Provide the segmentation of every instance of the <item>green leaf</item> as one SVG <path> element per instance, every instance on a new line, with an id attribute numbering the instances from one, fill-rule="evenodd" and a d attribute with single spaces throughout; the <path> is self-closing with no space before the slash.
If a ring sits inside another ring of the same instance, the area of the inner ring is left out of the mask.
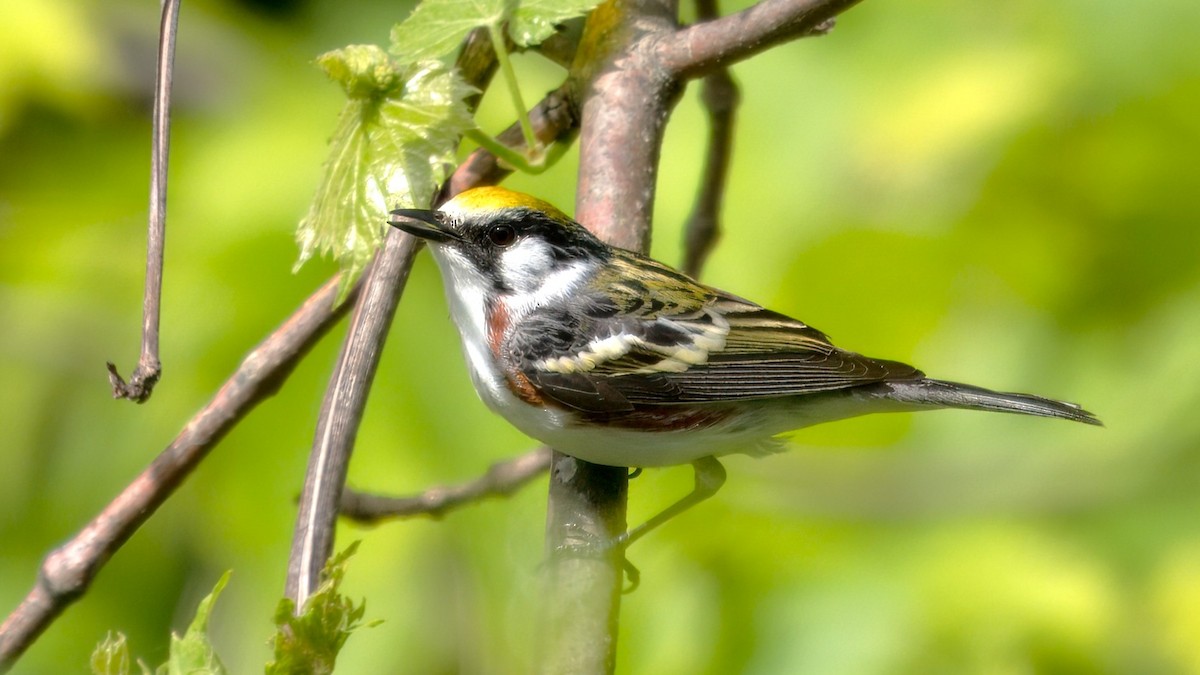
<path id="1" fill-rule="evenodd" d="M 508 30 L 510 38 L 517 44 L 524 47 L 539 44 L 555 33 L 557 25 L 569 19 L 586 14 L 600 4 L 600 0 L 522 0 L 511 17 Z"/>
<path id="2" fill-rule="evenodd" d="M 585 14 L 599 4 L 599 0 L 423 0 L 406 20 L 393 28 L 391 52 L 402 62 L 441 58 L 452 53 L 472 30 L 479 27 L 500 28 L 506 21 L 509 25 L 508 35 L 518 46 L 526 47 L 538 44 L 554 33 L 556 25 L 568 19 Z"/>
<path id="3" fill-rule="evenodd" d="M 475 126 L 464 99 L 474 92 L 440 62 L 426 62 L 400 68 L 379 48 L 374 46 L 352 46 L 322 55 L 317 62 L 345 89 L 348 98 L 330 142 L 330 155 L 312 203 L 296 234 L 301 251 L 297 268 L 317 252 L 336 257 L 345 273 L 341 290 L 348 289 L 378 248 L 385 230 L 388 210 L 399 207 L 428 207 L 436 188 L 448 175 L 462 132 Z"/>
<path id="4" fill-rule="evenodd" d="M 471 31 L 478 27 L 492 25 L 499 27 L 511 13 L 510 7 L 515 3 L 504 0 L 423 0 L 405 21 L 393 27 L 391 34 L 391 51 L 401 63 L 413 63 L 426 59 L 438 59 L 451 54 Z"/>
<path id="5" fill-rule="evenodd" d="M 127 675 L 130 671 L 130 656 L 125 634 L 119 632 L 115 633 L 109 632 L 106 636 L 96 647 L 90 657 L 90 664 L 93 675 Z"/>
<path id="6" fill-rule="evenodd" d="M 337 656 L 351 633 L 363 625 L 362 618 L 365 612 L 365 601 L 358 604 L 338 592 L 349 560 L 357 550 L 358 542 L 354 542 L 343 551 L 328 561 L 323 572 L 323 581 L 306 603 L 302 614 L 296 616 L 294 603 L 288 598 L 282 599 L 277 608 L 274 619 L 278 629 L 271 641 L 275 657 L 266 667 L 266 675 L 290 675 L 296 673 L 313 673 L 319 675 L 332 673 Z M 368 627 L 378 624 L 373 621 Z"/>
<path id="7" fill-rule="evenodd" d="M 182 638 L 172 633 L 169 654 L 165 672 L 171 675 L 224 675 L 226 670 L 214 650 L 208 636 L 208 620 L 217 599 L 229 580 L 231 572 L 227 570 L 217 582 L 212 592 L 201 601 L 191 624 Z"/>

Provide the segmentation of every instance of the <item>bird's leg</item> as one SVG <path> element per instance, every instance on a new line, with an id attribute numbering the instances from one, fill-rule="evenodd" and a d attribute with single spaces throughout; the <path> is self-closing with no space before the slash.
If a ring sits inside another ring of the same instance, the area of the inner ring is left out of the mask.
<path id="1" fill-rule="evenodd" d="M 605 548 L 618 547 L 626 547 L 664 523 L 714 495 L 726 481 L 726 470 L 715 457 L 709 456 L 693 461 L 694 487 L 692 491 L 681 499 L 638 526 L 629 530 L 610 541 Z"/>

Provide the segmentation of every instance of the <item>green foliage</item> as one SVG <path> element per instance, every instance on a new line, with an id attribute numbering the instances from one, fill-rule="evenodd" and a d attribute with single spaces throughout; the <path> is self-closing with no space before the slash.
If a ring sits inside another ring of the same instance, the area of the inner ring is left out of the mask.
<path id="1" fill-rule="evenodd" d="M 348 560 L 357 552 L 358 542 L 354 542 L 327 562 L 323 574 L 323 581 L 317 590 L 307 601 L 301 614 L 295 615 L 295 603 L 286 597 L 280 601 L 274 617 L 278 630 L 271 640 L 275 659 L 266 666 L 266 675 L 288 675 L 302 673 L 328 674 L 332 672 L 339 652 L 352 632 L 362 626 L 362 618 L 365 612 L 365 601 L 357 604 L 338 592 L 345 574 Z M 371 622 L 368 627 L 374 626 L 379 622 Z"/>
<path id="2" fill-rule="evenodd" d="M 437 59 L 452 53 L 472 30 L 482 27 L 497 31 L 507 23 L 509 36 L 518 47 L 527 47 L 539 44 L 555 32 L 557 24 L 574 17 L 583 15 L 599 4 L 598 0 L 435 0 L 423 0 L 406 20 L 393 28 L 391 36 L 391 51 L 401 62 L 415 62 L 425 59 Z"/>
<path id="3" fill-rule="evenodd" d="M 157 670 L 159 674 L 176 675 L 224 675 L 227 671 L 213 648 L 208 635 L 208 620 L 217 599 L 229 580 L 231 572 L 227 571 L 219 579 L 212 592 L 200 602 L 195 617 L 182 638 L 172 633 L 168 662 Z"/>
<path id="4" fill-rule="evenodd" d="M 333 255 L 346 273 L 341 287 L 344 292 L 370 260 L 381 241 L 390 208 L 428 206 L 436 188 L 446 176 L 462 133 L 474 125 L 463 99 L 473 91 L 447 68 L 435 61 L 405 66 L 396 65 L 378 46 L 353 46 L 323 54 L 318 61 L 328 75 L 345 89 L 348 98 L 330 142 L 330 155 L 324 166 L 322 178 L 308 212 L 296 233 L 301 250 L 297 268 L 317 252 Z"/>
<path id="5" fill-rule="evenodd" d="M 195 615 L 184 636 L 171 635 L 168 660 L 155 671 L 158 675 L 224 675 L 227 671 L 213 648 L 208 636 L 208 621 L 217 598 L 228 583 L 231 573 L 227 571 L 218 581 L 211 593 L 200 602 Z M 95 647 L 90 660 L 93 675 L 127 675 L 130 671 L 130 657 L 125 634 L 119 633 L 110 633 Z M 139 660 L 138 665 L 145 675 L 151 671 Z"/>
<path id="6" fill-rule="evenodd" d="M 318 190 L 296 234 L 301 250 L 297 268 L 317 252 L 337 258 L 344 273 L 341 292 L 347 291 L 379 246 L 390 208 L 428 206 L 437 185 L 445 178 L 462 135 L 476 128 L 464 99 L 474 90 L 438 60 L 455 50 L 469 31 L 485 26 L 490 32 L 531 153 L 533 170 L 540 171 L 546 165 L 541 148 L 536 146 L 499 30 L 507 23 L 511 39 L 520 47 L 534 46 L 554 33 L 557 23 L 588 12 L 599 0 L 531 0 L 522 4 L 504 0 L 424 0 L 407 20 L 392 31 L 394 61 L 375 45 L 355 45 L 323 54 L 317 61 L 331 78 L 342 86 L 348 98 L 330 142 L 330 152 Z"/>
<path id="7" fill-rule="evenodd" d="M 103 640 L 97 645 L 90 658 L 90 664 L 93 675 L 127 675 L 130 671 L 131 659 L 125 634 L 118 632 L 114 633 L 109 632 Z M 146 672 L 144 666 L 142 672 Z"/>

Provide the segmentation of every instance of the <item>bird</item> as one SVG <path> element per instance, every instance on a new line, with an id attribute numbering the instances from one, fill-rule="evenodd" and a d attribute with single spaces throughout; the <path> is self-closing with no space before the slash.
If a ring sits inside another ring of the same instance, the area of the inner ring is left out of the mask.
<path id="1" fill-rule="evenodd" d="M 704 283 L 639 253 L 606 244 L 580 224 L 546 201 L 494 185 L 465 190 L 436 209 L 395 209 L 388 223 L 426 242 L 437 264 L 474 386 L 483 403 L 522 432 L 567 455 L 595 464 L 636 468 L 693 464 L 696 484 L 690 494 L 618 539 L 626 545 L 715 493 L 726 479 L 718 458 L 731 453 L 767 454 L 784 449 L 779 435 L 820 423 L 872 413 L 957 408 L 1024 414 L 1102 425 L 1096 416 L 1077 405 L 1029 394 L 999 392 L 971 385 L 929 378 L 913 366 L 840 349 L 822 332 L 805 323 Z"/>

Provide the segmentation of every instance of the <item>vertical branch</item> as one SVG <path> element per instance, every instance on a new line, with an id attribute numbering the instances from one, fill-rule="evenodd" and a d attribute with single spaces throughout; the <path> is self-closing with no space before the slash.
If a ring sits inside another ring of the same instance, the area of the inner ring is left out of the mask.
<path id="1" fill-rule="evenodd" d="M 615 667 L 621 593 L 625 560 L 623 546 L 603 547 L 625 532 L 628 474 L 625 468 L 591 464 L 554 451 L 551 460 L 547 521 L 546 594 L 543 599 L 542 634 L 544 641 L 539 672 L 549 675 L 561 673 L 612 673 Z"/>
<path id="2" fill-rule="evenodd" d="M 582 132 L 580 140 L 580 166 L 576 218 L 608 243 L 634 250 L 647 251 L 662 139 L 667 119 L 680 91 L 678 81 L 656 63 L 657 56 L 653 51 L 654 37 L 674 32 L 676 11 L 673 0 L 611 0 L 594 11 L 580 49 L 579 67 L 572 73 L 581 87 Z"/>
<path id="3" fill-rule="evenodd" d="M 736 108 L 739 102 L 739 89 L 726 67 L 720 67 L 703 78 L 701 98 L 709 116 L 709 133 L 707 153 L 697 198 L 685 227 L 683 271 L 692 276 L 697 277 L 720 236 L 720 221 L 732 147 Z M 698 17 L 705 22 L 717 18 L 716 0 L 696 0 Z"/>
<path id="4" fill-rule="evenodd" d="M 152 153 L 146 274 L 143 304 L 143 318 L 141 351 L 138 363 L 127 384 L 111 361 L 107 363 L 110 383 L 115 398 L 126 398 L 141 404 L 148 399 L 161 374 L 161 364 L 159 358 L 159 329 L 164 250 L 170 123 L 170 102 L 173 66 L 180 0 L 165 0 L 162 9 L 152 122 Z"/>
<path id="5" fill-rule="evenodd" d="M 580 165 L 576 217 L 608 243 L 644 251 L 649 245 L 649 229 L 662 135 L 669 112 L 677 98 L 678 86 L 661 68 L 647 67 L 647 37 L 675 30 L 676 8 L 671 0 L 612 0 L 596 9 L 588 21 L 571 76 L 579 91 L 581 106 Z M 614 670 L 625 559 L 623 546 L 602 547 L 626 529 L 627 469 L 595 465 L 555 452 L 552 458 L 548 503 L 546 545 L 549 555 L 544 593 L 543 632 L 548 641 L 542 654 L 541 673 L 608 673 Z"/>
<path id="6" fill-rule="evenodd" d="M 368 272 L 322 406 L 301 498 L 288 569 L 286 593 L 295 603 L 298 612 L 319 583 L 319 576 L 333 548 L 334 525 L 351 452 L 386 337 L 419 244 L 416 239 L 390 227 L 384 245 Z"/>

